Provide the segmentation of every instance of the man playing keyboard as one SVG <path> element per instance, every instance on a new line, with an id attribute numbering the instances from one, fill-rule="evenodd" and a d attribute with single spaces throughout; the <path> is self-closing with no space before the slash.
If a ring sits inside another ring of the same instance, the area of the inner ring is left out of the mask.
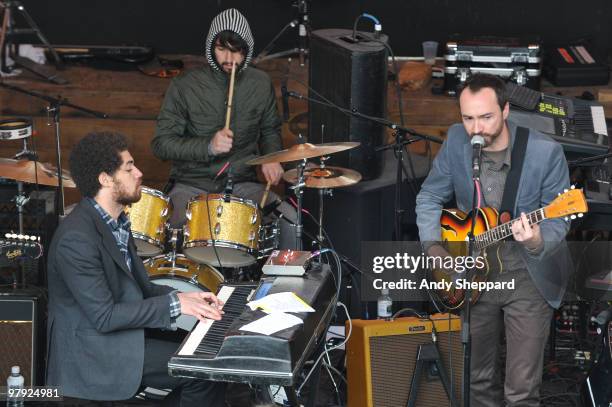
<path id="1" fill-rule="evenodd" d="M 120 400 L 132 398 L 141 388 L 180 389 L 180 406 L 224 406 L 225 384 L 168 376 L 168 360 L 178 347 L 176 343 L 145 337 L 145 328 L 172 330 L 179 314 L 193 315 L 199 319 L 221 320 L 223 303 L 212 293 L 179 293 L 170 287 L 151 284 L 142 262 L 137 255 L 128 220 L 124 212 L 125 206 L 140 200 L 142 174 L 128 151 L 125 136 L 113 133 L 92 133 L 83 138 L 74 148 L 70 157 L 70 168 L 83 199 L 58 227 L 49 250 L 48 271 L 49 304 L 47 385 L 59 386 L 65 396 L 96 400 Z"/>

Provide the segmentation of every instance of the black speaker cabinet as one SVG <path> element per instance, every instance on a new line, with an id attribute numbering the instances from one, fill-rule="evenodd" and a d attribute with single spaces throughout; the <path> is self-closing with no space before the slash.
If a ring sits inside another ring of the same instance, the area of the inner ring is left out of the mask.
<path id="1" fill-rule="evenodd" d="M 386 116 L 387 82 L 387 52 L 385 46 L 378 42 L 369 41 L 359 32 L 357 36 L 360 40 L 355 43 L 352 39 L 352 30 L 324 29 L 312 32 L 310 47 L 309 80 L 310 88 L 309 97 L 319 100 L 326 99 L 341 107 L 353 110 L 371 116 L 382 117 Z M 359 147 L 345 152 L 334 154 L 334 165 L 350 168 L 360 172 L 364 179 L 374 179 L 380 174 L 382 166 L 381 157 L 374 150 L 384 142 L 384 127 L 367 120 L 350 116 L 335 109 L 310 101 L 309 106 L 309 143 L 356 141 L 362 143 Z M 381 35 L 379 40 L 387 43 L 387 36 Z"/>
<path id="2" fill-rule="evenodd" d="M 24 377 L 26 386 L 42 385 L 44 365 L 42 355 L 44 347 L 44 329 L 41 323 L 41 296 L 38 292 L 22 291 L 0 291 L 0 379 L 5 380 L 10 374 L 11 366 L 20 365 L 21 373 Z"/>

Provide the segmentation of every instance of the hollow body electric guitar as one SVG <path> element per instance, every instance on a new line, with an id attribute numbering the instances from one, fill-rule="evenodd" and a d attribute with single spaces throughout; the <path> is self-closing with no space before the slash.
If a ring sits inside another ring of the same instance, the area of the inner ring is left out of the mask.
<path id="1" fill-rule="evenodd" d="M 464 273 L 458 273 L 447 267 L 442 267 L 438 264 L 430 268 L 428 279 L 441 287 L 443 282 L 445 287 L 433 290 L 440 301 L 447 307 L 453 309 L 460 308 L 465 303 L 465 284 L 456 284 L 460 280 L 465 279 L 469 282 L 486 282 L 490 271 L 495 268 L 502 269 L 502 260 L 500 256 L 500 242 L 512 236 L 511 226 L 518 218 L 500 224 L 498 211 L 492 207 L 479 208 L 476 217 L 474 229 L 475 240 L 473 257 L 483 256 L 484 261 L 477 262 L 472 275 L 467 280 Z M 472 225 L 472 215 L 456 209 L 444 209 L 440 220 L 442 244 L 452 258 L 464 257 L 468 255 L 468 240 Z M 539 223 L 546 219 L 560 218 L 575 219 L 588 211 L 587 203 L 582 190 L 576 189 L 570 189 L 561 194 L 546 207 L 535 210 L 527 215 L 528 220 L 531 225 Z M 481 290 L 472 290 L 472 303 L 476 302 L 480 294 Z"/>

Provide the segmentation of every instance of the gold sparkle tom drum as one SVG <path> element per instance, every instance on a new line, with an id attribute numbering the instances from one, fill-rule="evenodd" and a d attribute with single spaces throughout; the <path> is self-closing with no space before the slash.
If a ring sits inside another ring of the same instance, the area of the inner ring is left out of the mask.
<path id="1" fill-rule="evenodd" d="M 158 190 L 146 187 L 142 187 L 141 199 L 137 202 L 129 206 L 126 210 L 127 215 L 131 222 L 131 229 L 134 237 L 138 255 L 142 257 L 151 257 L 162 253 L 165 241 L 167 222 L 171 214 L 172 209 L 169 197 Z"/>
<path id="2" fill-rule="evenodd" d="M 154 257 L 143 262 L 151 281 L 156 284 L 170 286 L 182 292 L 211 292 L 216 293 L 224 279 L 223 275 L 213 267 L 205 264 L 199 264 L 186 258 L 183 254 L 178 254 L 173 257 L 170 255 L 162 255 Z M 182 329 L 190 332 L 197 321 L 195 317 L 187 315 L 180 315 L 177 319 L 177 326 Z"/>
<path id="3" fill-rule="evenodd" d="M 217 266 L 232 267 L 246 266 L 255 263 L 259 240 L 259 232 L 261 224 L 261 216 L 256 204 L 252 201 L 231 196 L 227 197 L 220 194 L 200 194 L 188 202 L 186 213 L 187 221 L 184 227 L 183 253 L 195 261 Z"/>

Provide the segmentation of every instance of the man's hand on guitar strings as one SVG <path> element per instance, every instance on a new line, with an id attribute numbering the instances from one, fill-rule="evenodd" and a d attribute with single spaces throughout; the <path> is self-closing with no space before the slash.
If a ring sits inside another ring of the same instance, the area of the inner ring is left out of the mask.
<path id="1" fill-rule="evenodd" d="M 532 252 L 538 252 L 543 246 L 543 242 L 539 225 L 537 224 L 530 225 L 525 213 L 521 213 L 521 217 L 512 224 L 512 231 L 514 239 L 524 245 L 525 248 Z"/>

